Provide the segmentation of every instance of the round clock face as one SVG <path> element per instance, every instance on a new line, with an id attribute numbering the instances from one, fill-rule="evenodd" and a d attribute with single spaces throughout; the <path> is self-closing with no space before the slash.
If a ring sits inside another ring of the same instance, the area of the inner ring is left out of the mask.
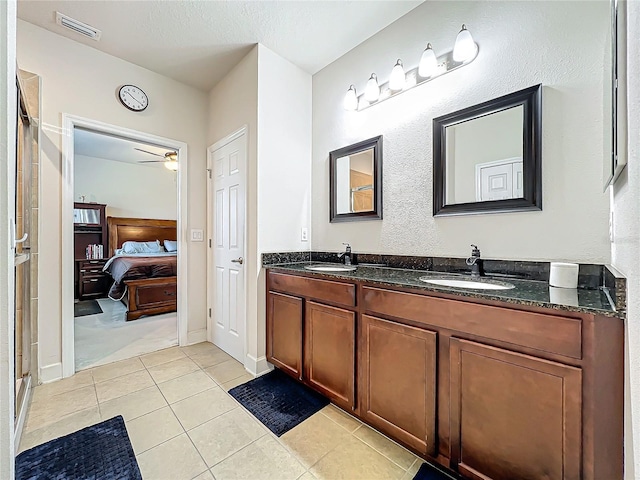
<path id="1" fill-rule="evenodd" d="M 146 109 L 148 105 L 148 97 L 139 87 L 132 85 L 123 85 L 119 91 L 119 98 L 122 104 L 127 108 L 133 111 L 142 111 Z"/>

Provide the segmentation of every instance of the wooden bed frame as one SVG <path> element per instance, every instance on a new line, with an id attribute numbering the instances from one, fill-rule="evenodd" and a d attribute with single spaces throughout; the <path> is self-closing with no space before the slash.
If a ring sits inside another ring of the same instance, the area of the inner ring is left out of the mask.
<path id="1" fill-rule="evenodd" d="M 123 281 L 127 287 L 127 292 L 122 301 L 127 307 L 126 321 L 134 320 L 144 315 L 152 315 L 177 311 L 177 276 L 141 279 Z M 177 239 L 177 222 L 173 220 L 142 219 L 133 218 L 107 217 L 109 241 L 109 256 L 113 256 L 116 249 L 121 247 L 125 241 L 160 241 Z"/>

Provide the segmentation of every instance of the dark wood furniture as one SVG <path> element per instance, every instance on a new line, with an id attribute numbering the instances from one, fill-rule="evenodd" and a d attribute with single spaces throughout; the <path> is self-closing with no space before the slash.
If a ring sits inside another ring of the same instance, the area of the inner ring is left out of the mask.
<path id="1" fill-rule="evenodd" d="M 74 202 L 74 254 L 75 263 L 74 272 L 74 298 L 81 300 L 106 297 L 109 287 L 109 276 L 100 272 L 106 260 L 86 258 L 86 250 L 88 245 L 102 245 L 104 250 L 104 256 L 107 256 L 107 230 L 106 205 L 102 204 Z M 90 219 L 82 215 L 75 215 L 79 211 L 90 211 L 92 214 Z"/>
<path id="2" fill-rule="evenodd" d="M 333 402 L 431 462 L 436 462 L 471 479 L 493 480 L 534 479 L 598 480 L 622 478 L 623 458 L 624 320 L 585 313 L 569 312 L 404 288 L 381 287 L 361 282 L 334 281 L 304 273 L 295 274 L 269 269 L 267 273 L 267 359 L 277 367 L 329 397 Z"/>
<path id="3" fill-rule="evenodd" d="M 123 281 L 127 286 L 127 292 L 122 301 L 127 307 L 127 321 L 138 319 L 144 315 L 152 315 L 177 311 L 177 276 L 127 280 Z M 108 217 L 109 237 L 109 254 L 113 255 L 116 249 L 121 248 L 124 241 L 137 241 L 141 242 L 158 240 L 162 243 L 166 240 L 177 240 L 177 225 L 175 220 L 167 220 L 128 218 Z"/>

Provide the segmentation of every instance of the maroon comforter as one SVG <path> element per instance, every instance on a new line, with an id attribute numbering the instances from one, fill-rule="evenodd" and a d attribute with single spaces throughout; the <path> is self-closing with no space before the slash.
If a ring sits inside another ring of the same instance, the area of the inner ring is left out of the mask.
<path id="1" fill-rule="evenodd" d="M 125 256 L 116 258 L 105 268 L 105 272 L 109 273 L 115 281 L 109 291 L 109 297 L 115 300 L 121 299 L 124 295 L 126 286 L 123 281 L 128 280 L 147 278 L 177 276 L 177 257 L 174 255 L 170 256 L 142 257 L 129 257 Z"/>

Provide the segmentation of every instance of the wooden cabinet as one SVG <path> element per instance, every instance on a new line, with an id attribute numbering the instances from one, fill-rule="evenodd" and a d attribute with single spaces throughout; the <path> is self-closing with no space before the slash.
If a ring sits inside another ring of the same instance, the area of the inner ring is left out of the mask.
<path id="1" fill-rule="evenodd" d="M 103 268 L 106 263 L 107 259 L 96 259 L 92 260 L 76 260 L 76 273 L 77 299 L 82 300 L 106 297 L 110 286 L 110 276 L 102 271 Z"/>
<path id="2" fill-rule="evenodd" d="M 305 330 L 304 338 L 304 378 L 306 382 L 331 399 L 338 405 L 346 409 L 353 409 L 355 405 L 355 313 L 344 309 L 324 305 L 311 301 L 307 301 L 306 306 L 304 326 Z"/>
<path id="3" fill-rule="evenodd" d="M 303 346 L 302 331 L 302 307 L 303 301 L 299 298 L 273 292 L 268 292 L 267 332 L 267 360 L 295 378 L 302 379 L 302 350 Z"/>
<path id="4" fill-rule="evenodd" d="M 365 420 L 380 430 L 412 447 L 423 454 L 433 455 L 437 444 L 435 432 L 436 406 L 436 374 L 437 334 L 432 331 L 416 328 L 369 316 L 363 314 L 361 322 L 360 366 L 361 376 L 361 414 Z"/>
<path id="5" fill-rule="evenodd" d="M 577 480 L 581 478 L 581 414 L 582 374 L 581 369 L 473 342 L 452 338 L 450 344 L 451 434 L 451 463 L 463 474 L 475 479 L 508 480 L 516 479 L 527 480 L 552 479 Z"/>

